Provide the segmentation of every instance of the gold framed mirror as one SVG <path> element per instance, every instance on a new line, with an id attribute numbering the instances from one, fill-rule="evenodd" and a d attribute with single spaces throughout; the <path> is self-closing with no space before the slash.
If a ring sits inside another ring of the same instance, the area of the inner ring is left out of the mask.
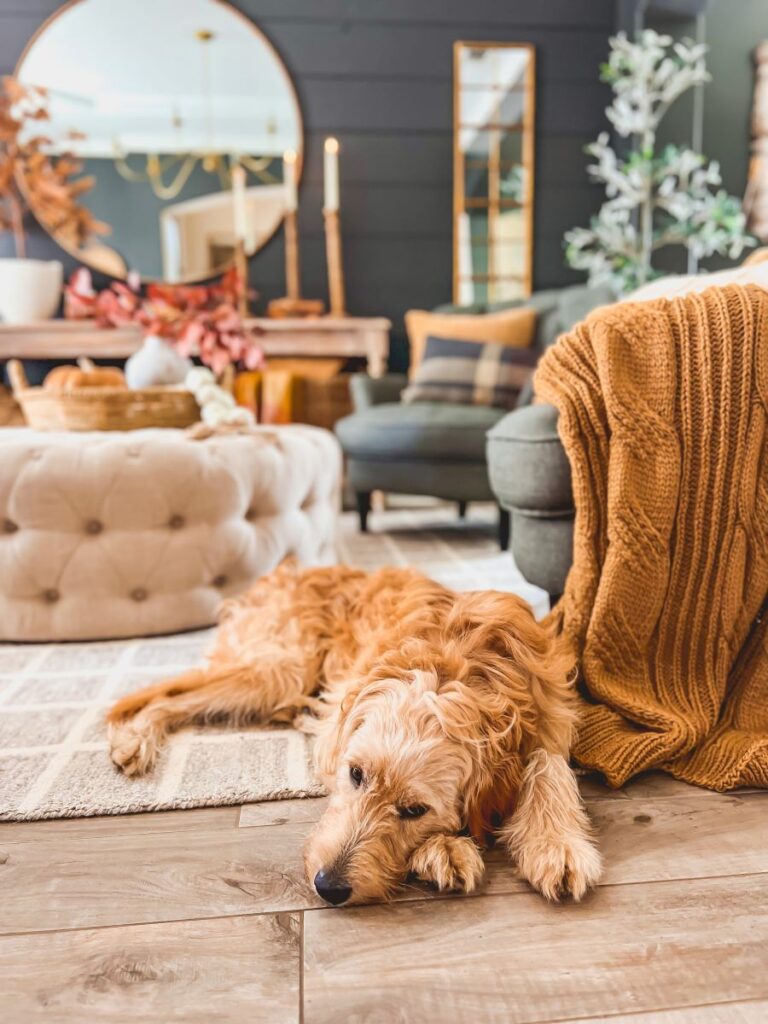
<path id="1" fill-rule="evenodd" d="M 249 256 L 265 244 L 282 223 L 288 190 L 283 178 L 284 154 L 293 152 L 296 180 L 300 178 L 303 150 L 303 121 L 297 95 L 287 69 L 270 42 L 254 23 L 224 0 L 70 0 L 44 23 L 25 48 L 13 74 L 22 84 L 46 89 L 50 119 L 43 127 L 53 153 L 72 152 L 95 183 L 80 200 L 110 230 L 79 247 L 39 215 L 40 223 L 62 247 L 86 265 L 121 279 L 134 270 L 144 279 L 180 283 L 215 277 L 232 265 L 237 240 L 242 239 Z"/>
<path id="2" fill-rule="evenodd" d="M 454 132 L 453 302 L 460 305 L 509 301 L 528 296 L 532 291 L 535 86 L 535 48 L 530 44 L 459 41 L 454 44 Z"/>

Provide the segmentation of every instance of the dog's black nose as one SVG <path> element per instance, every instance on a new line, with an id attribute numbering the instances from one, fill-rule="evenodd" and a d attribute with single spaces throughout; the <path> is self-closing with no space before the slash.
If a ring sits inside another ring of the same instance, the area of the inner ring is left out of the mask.
<path id="1" fill-rule="evenodd" d="M 337 906 L 342 904 L 348 900 L 352 892 L 352 888 L 331 872 L 321 870 L 315 875 L 314 886 L 319 896 L 331 905 Z"/>

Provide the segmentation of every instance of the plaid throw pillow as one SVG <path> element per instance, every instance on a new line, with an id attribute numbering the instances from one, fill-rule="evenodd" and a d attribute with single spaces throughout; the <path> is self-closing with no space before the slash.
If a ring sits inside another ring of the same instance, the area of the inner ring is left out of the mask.
<path id="1" fill-rule="evenodd" d="M 511 409 L 515 407 L 520 392 L 532 374 L 539 356 L 535 350 L 514 348 L 499 344 L 436 338 L 429 336 L 422 361 L 417 368 L 411 383 L 402 393 L 402 401 L 407 403 L 425 401 L 483 405 Z"/>

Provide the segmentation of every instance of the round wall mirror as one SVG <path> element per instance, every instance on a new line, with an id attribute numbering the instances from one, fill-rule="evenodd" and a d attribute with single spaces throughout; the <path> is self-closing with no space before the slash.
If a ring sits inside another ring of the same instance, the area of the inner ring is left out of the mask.
<path id="1" fill-rule="evenodd" d="M 222 0 L 73 0 L 48 20 L 29 43 L 14 72 L 20 83 L 46 89 L 50 119 L 43 127 L 54 153 L 74 153 L 93 184 L 80 198 L 106 230 L 78 248 L 39 215 L 38 219 L 58 243 L 90 267 L 120 278 L 135 270 L 144 279 L 186 283 L 220 274 L 232 264 L 236 242 L 241 239 L 249 255 L 264 245 L 280 224 L 301 169 L 303 133 L 300 108 L 289 74 L 271 44 L 253 23 Z M 292 183 L 283 180 L 286 154 Z"/>

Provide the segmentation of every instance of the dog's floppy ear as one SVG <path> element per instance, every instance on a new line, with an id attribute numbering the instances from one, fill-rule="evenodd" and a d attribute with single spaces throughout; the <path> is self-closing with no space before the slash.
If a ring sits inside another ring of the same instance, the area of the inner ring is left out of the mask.
<path id="1" fill-rule="evenodd" d="M 493 835 L 514 810 L 522 780 L 522 767 L 520 758 L 515 754 L 510 754 L 508 758 L 495 766 L 495 772 L 485 775 L 481 770 L 467 788 L 463 813 L 465 823 L 472 837 L 481 845 L 485 845 L 489 836 Z"/>
<path id="2" fill-rule="evenodd" d="M 362 684 L 358 684 L 346 691 L 335 707 L 321 723 L 318 728 L 314 749 L 315 767 L 327 785 L 336 773 L 340 754 L 347 744 L 349 737 L 359 725 L 361 719 L 358 711 L 352 718 L 352 710 L 355 706 L 356 698 L 362 688 Z"/>
<path id="3" fill-rule="evenodd" d="M 364 678 L 347 689 L 340 698 L 335 708 L 318 728 L 314 751 L 314 758 L 317 769 L 326 782 L 330 781 L 337 771 L 339 760 L 354 733 L 363 722 L 370 699 L 382 692 L 382 681 L 377 679 Z"/>
<path id="4" fill-rule="evenodd" d="M 513 594 L 491 591 L 465 593 L 457 601 L 448 618 L 447 629 L 453 645 L 470 665 L 472 678 L 484 681 L 493 695 L 515 709 L 520 725 L 519 748 L 524 755 L 537 747 L 568 756 L 576 720 L 574 656 L 567 643 L 549 626 L 536 621 L 527 603 Z"/>
<path id="5" fill-rule="evenodd" d="M 476 724 L 468 734 L 469 746 L 476 745 L 478 753 L 465 801 L 465 820 L 473 835 L 481 840 L 514 810 L 526 758 L 538 747 L 567 756 L 576 719 L 572 668 L 574 659 L 565 645 L 547 628 L 536 622 L 527 604 L 512 594 L 489 591 L 461 595 L 447 618 L 445 658 L 454 662 L 458 673 L 467 683 L 448 683 L 440 692 L 463 693 L 463 700 Z"/>

